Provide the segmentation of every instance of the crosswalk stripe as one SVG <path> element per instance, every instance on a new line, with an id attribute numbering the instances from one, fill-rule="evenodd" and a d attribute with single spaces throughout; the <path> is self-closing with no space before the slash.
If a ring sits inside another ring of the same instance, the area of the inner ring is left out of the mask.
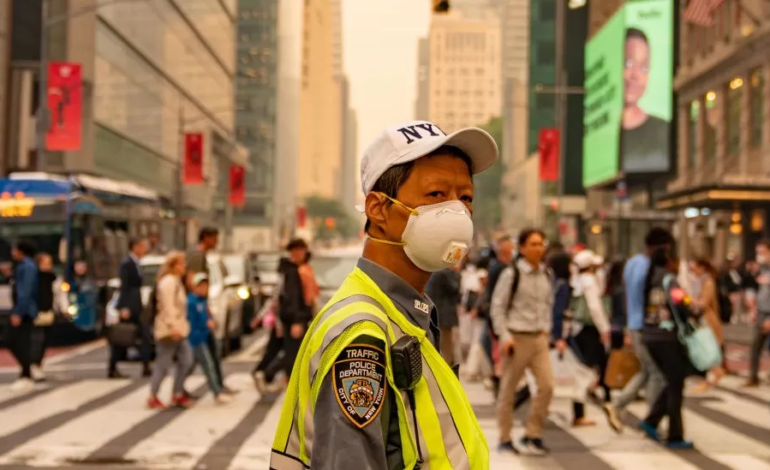
<path id="1" fill-rule="evenodd" d="M 753 397 L 764 403 L 770 403 L 770 390 L 766 387 L 743 387 L 747 379 L 734 376 L 725 376 L 719 382 L 718 387 L 738 395 L 744 395 Z"/>
<path id="2" fill-rule="evenodd" d="M 6 436 L 42 419 L 63 411 L 72 411 L 102 395 L 109 393 L 125 386 L 126 382 L 110 381 L 85 380 L 59 388 L 49 394 L 34 398 L 3 411 L 3 416 L 0 422 L 0 436 Z"/>
<path id="3" fill-rule="evenodd" d="M 159 413 L 155 413 L 138 422 L 126 431 L 115 436 L 111 439 L 102 442 L 99 448 L 89 455 L 83 462 L 91 464 L 98 464 L 106 462 L 123 463 L 132 463 L 125 458 L 128 452 L 147 437 L 188 411 L 176 408 L 171 408 Z M 205 379 L 198 374 L 187 379 L 186 384 L 188 390 L 192 390 L 195 395 L 202 393 L 206 390 L 204 383 Z M 167 377 L 158 397 L 167 404 L 171 396 L 171 377 Z M 148 385 L 144 384 L 142 388 L 147 390 Z"/>
<path id="4" fill-rule="evenodd" d="M 259 394 L 252 389 L 241 392 L 230 404 L 220 406 L 215 404 L 212 394 L 208 393 L 195 404 L 195 412 L 186 412 L 155 432 L 133 448 L 125 457 L 128 461 L 135 462 L 144 467 L 155 468 L 183 469 L 192 467 L 205 453 L 210 444 L 225 434 L 240 421 L 243 416 L 250 411 L 259 398 Z"/>
<path id="5" fill-rule="evenodd" d="M 148 382 L 95 379 L 55 385 L 49 390 L 39 390 L 21 395 L 0 392 L 0 466 L 18 466 L 46 468 L 65 468 L 70 465 L 84 463 L 101 468 L 116 463 L 149 470 L 196 470 L 200 469 L 247 470 L 267 467 L 270 449 L 283 404 L 284 395 L 261 397 L 253 389 L 249 373 L 230 374 L 226 379 L 242 391 L 231 404 L 214 405 L 212 396 L 208 393 L 190 410 L 151 411 L 144 408 L 149 386 Z M 749 394 L 742 389 L 719 389 L 686 398 L 683 413 L 686 437 L 694 441 L 698 450 L 686 452 L 670 451 L 658 443 L 643 438 L 638 431 L 629 428 L 620 436 L 611 431 L 598 407 L 587 406 L 587 414 L 598 423 L 594 427 L 572 428 L 572 403 L 565 399 L 554 399 L 543 438 L 554 452 L 545 458 L 499 454 L 496 450 L 498 439 L 495 399 L 480 383 L 463 384 L 490 446 L 490 469 L 557 470 L 588 468 L 595 470 L 645 470 L 658 467 L 680 470 L 770 470 L 770 426 L 766 419 L 768 410 L 758 398 L 767 391 L 761 389 Z M 516 412 L 515 438 L 523 436 L 527 408 Z M 187 389 L 207 390 L 203 376 L 197 374 L 187 379 Z M 648 410 L 643 402 L 629 405 L 629 411 L 638 417 L 644 417 Z M 169 399 L 172 379 L 166 378 L 160 398 Z M 726 388 L 737 384 L 727 382 Z"/>
<path id="6" fill-rule="evenodd" d="M 250 470 L 262 468 L 267 468 L 269 463 L 270 451 L 278 424 L 280 420 L 285 395 L 281 394 L 274 402 L 272 407 L 264 418 L 262 422 L 258 424 L 255 430 L 245 441 L 240 448 L 231 462 L 227 470 Z"/>
<path id="7" fill-rule="evenodd" d="M 23 462 L 28 465 L 43 467 L 55 467 L 85 460 L 103 444 L 129 430 L 142 421 L 158 413 L 158 411 L 146 409 L 145 402 L 149 393 L 147 385 L 99 409 L 89 412 L 27 442 L 0 459 L 0 464 Z M 170 396 L 172 385 L 170 380 L 166 380 L 161 389 L 160 396 Z M 199 382 L 199 379 L 191 378 L 189 383 Z"/>
<path id="8" fill-rule="evenodd" d="M 721 462 L 714 456 L 727 452 L 735 452 L 750 455 L 767 455 L 768 448 L 765 444 L 728 428 L 702 414 L 701 408 L 703 400 L 689 399 L 681 412 L 685 430 L 685 438 L 694 442 L 698 451 L 703 454 L 703 458 L 711 461 L 706 464 L 702 464 L 695 468 L 702 468 L 706 465 L 714 466 Z M 636 403 L 629 406 L 629 410 L 642 417 L 646 415 L 647 408 L 644 404 Z M 692 453 L 680 453 L 681 456 L 692 456 Z M 727 468 L 734 468 L 728 464 Z"/>
<path id="9" fill-rule="evenodd" d="M 711 456 L 716 460 L 731 468 L 742 470 L 770 470 L 770 463 L 764 462 L 753 456 L 741 454 L 715 454 Z"/>
<path id="10" fill-rule="evenodd" d="M 755 403 L 740 399 L 734 395 L 716 390 L 710 395 L 718 399 L 701 402 L 703 406 L 710 409 L 715 410 L 738 419 L 742 421 L 753 425 L 766 431 L 770 431 L 770 422 L 768 422 L 768 408 L 770 404 L 760 406 Z"/>

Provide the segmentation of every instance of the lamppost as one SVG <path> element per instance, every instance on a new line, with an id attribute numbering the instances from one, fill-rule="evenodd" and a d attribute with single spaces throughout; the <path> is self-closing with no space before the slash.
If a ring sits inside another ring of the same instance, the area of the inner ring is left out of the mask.
<path id="1" fill-rule="evenodd" d="M 47 65 L 48 59 L 48 29 L 52 26 L 70 19 L 94 12 L 102 8 L 131 1 L 145 2 L 149 0 L 104 0 L 96 5 L 84 8 L 49 18 L 49 0 L 42 0 L 41 9 L 41 31 L 40 36 L 41 42 L 38 99 L 38 115 L 36 135 L 37 157 L 37 168 L 42 164 L 45 153 L 46 135 L 48 128 L 49 114 L 47 105 L 48 91 L 48 69 Z"/>

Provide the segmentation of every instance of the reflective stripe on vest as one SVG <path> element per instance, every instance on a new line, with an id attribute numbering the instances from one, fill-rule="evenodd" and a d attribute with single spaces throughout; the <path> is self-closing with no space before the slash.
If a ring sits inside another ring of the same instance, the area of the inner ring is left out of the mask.
<path id="1" fill-rule="evenodd" d="M 412 469 L 417 458 L 416 441 L 413 433 L 419 431 L 424 470 L 464 469 L 475 470 L 487 470 L 489 465 L 489 453 L 486 441 L 460 384 L 453 372 L 427 338 L 425 331 L 411 324 L 372 280 L 357 268 L 348 278 L 329 304 L 319 314 L 311 325 L 301 348 L 286 396 L 271 458 L 271 470 L 299 470 L 310 466 L 312 458 L 313 418 L 317 396 L 323 381 L 339 355 L 357 336 L 368 335 L 386 342 L 386 374 L 390 388 L 394 390 L 389 347 L 406 333 L 419 339 L 423 360 L 423 375 L 415 389 L 418 430 L 413 429 L 412 413 L 405 392 L 390 394 L 396 401 L 402 445 L 402 455 L 407 469 Z"/>

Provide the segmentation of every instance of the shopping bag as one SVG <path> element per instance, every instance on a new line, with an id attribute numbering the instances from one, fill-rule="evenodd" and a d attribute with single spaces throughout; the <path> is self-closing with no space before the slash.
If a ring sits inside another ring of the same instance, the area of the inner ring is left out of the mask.
<path id="1" fill-rule="evenodd" d="M 623 389 L 626 385 L 640 370 L 640 363 L 634 352 L 627 349 L 621 349 L 617 350 L 613 350 L 610 354 L 605 374 L 605 384 L 611 389 Z"/>
<path id="2" fill-rule="evenodd" d="M 589 387 L 597 381 L 597 374 L 590 368 L 581 363 L 571 351 L 568 349 L 561 353 L 556 350 L 552 350 L 550 354 L 550 360 L 552 369 L 554 388 L 554 397 L 569 399 L 577 401 L 585 401 L 587 397 Z M 534 376 L 528 368 L 525 374 L 527 383 L 533 396 L 537 394 L 537 388 Z"/>

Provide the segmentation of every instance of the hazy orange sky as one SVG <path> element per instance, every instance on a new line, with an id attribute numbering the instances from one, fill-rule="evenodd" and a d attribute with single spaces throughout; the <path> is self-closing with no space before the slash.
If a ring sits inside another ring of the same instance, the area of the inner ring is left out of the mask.
<path id="1" fill-rule="evenodd" d="M 430 20 L 431 0 L 342 0 L 343 21 L 344 67 L 350 79 L 352 107 L 357 111 L 359 125 L 358 140 L 358 150 L 359 156 L 378 132 L 389 125 L 413 119 L 414 102 L 416 95 L 417 39 L 427 35 Z"/>

